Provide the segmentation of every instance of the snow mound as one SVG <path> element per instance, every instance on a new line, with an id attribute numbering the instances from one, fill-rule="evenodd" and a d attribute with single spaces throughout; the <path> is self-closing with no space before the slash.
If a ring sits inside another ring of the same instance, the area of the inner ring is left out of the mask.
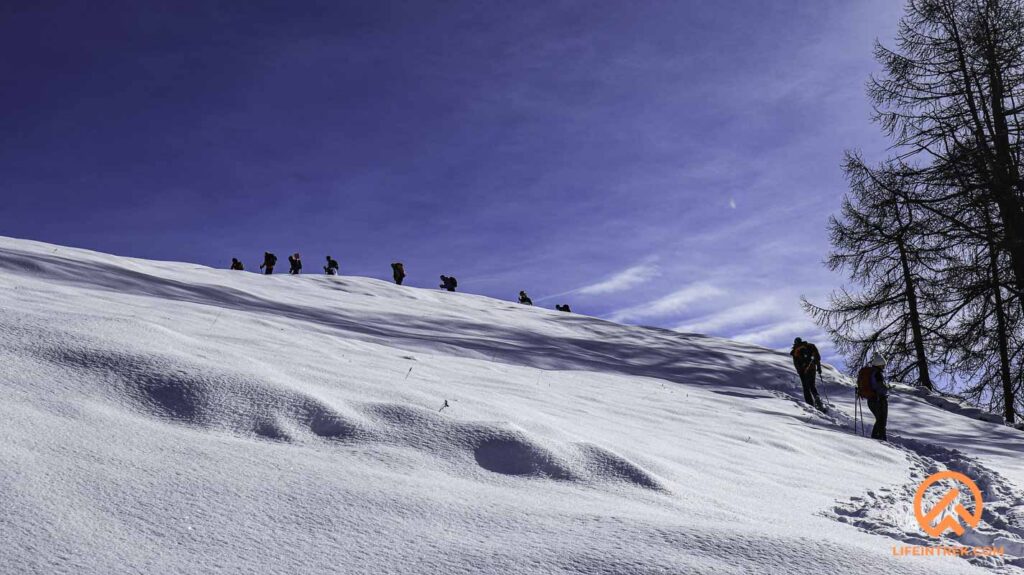
<path id="1" fill-rule="evenodd" d="M 1017 570 L 1024 555 L 1021 432 L 980 419 L 982 413 L 907 389 L 893 396 L 889 445 L 854 434 L 852 385 L 830 368 L 821 387 L 833 407 L 827 416 L 805 406 L 787 354 L 701 335 L 629 326 L 466 294 L 403 287 L 370 278 L 260 275 L 171 262 L 152 262 L 0 237 L 0 501 L 1 571 L 15 573 L 876 573 L 961 573 Z M 892 545 L 926 541 L 914 528 L 907 492 L 935 469 L 961 470 L 978 480 L 987 500 L 983 523 L 959 543 L 1005 546 L 1005 557 L 965 560 L 892 556 Z"/>

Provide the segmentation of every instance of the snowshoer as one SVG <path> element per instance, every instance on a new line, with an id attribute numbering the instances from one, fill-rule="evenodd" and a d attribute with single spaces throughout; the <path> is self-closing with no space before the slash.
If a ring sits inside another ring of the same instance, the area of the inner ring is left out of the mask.
<path id="1" fill-rule="evenodd" d="M 263 270 L 265 275 L 271 275 L 276 264 L 277 260 L 277 256 L 269 252 L 265 252 L 264 257 L 264 261 L 262 265 L 261 263 L 260 269 Z"/>
<path id="2" fill-rule="evenodd" d="M 289 274 L 296 275 L 300 274 L 302 267 L 301 258 L 299 253 L 292 254 L 294 255 L 289 255 L 288 260 L 290 265 Z"/>
<path id="3" fill-rule="evenodd" d="M 796 370 L 800 377 L 805 401 L 821 411 L 827 411 L 822 403 L 815 385 L 815 373 L 822 375 L 821 359 L 816 345 L 796 337 L 791 352 Z"/>
<path id="4" fill-rule="evenodd" d="M 875 423 L 872 429 L 871 437 L 883 441 L 887 441 L 886 429 L 888 413 L 888 387 L 884 382 L 883 371 L 887 362 L 881 354 L 875 352 L 872 357 L 870 365 L 864 367 L 858 372 L 857 391 L 858 396 L 867 400 L 868 407 L 875 419 Z"/>
<path id="5" fill-rule="evenodd" d="M 529 305 L 533 305 L 532 299 L 527 295 L 525 291 L 520 291 L 518 300 L 520 304 Z"/>
<path id="6" fill-rule="evenodd" d="M 442 275 L 440 276 L 441 282 L 440 287 L 450 292 L 454 292 L 457 286 L 457 281 L 455 277 Z"/>
<path id="7" fill-rule="evenodd" d="M 323 269 L 327 275 L 338 275 L 339 271 L 339 264 L 336 259 L 335 261 L 330 255 L 326 256 L 327 265 Z M 301 269 L 301 262 L 300 267 Z"/>
<path id="8" fill-rule="evenodd" d="M 400 262 L 396 262 L 391 264 L 393 275 L 394 280 L 397 285 L 402 285 L 403 281 L 406 276 L 404 265 Z"/>
<path id="9" fill-rule="evenodd" d="M 555 309 L 559 311 L 572 313 L 571 312 L 571 310 L 568 304 L 556 304 Z"/>
<path id="10" fill-rule="evenodd" d="M 244 265 L 236 258 L 232 258 L 232 261 L 230 267 L 231 270 L 235 270 L 244 271 Z"/>

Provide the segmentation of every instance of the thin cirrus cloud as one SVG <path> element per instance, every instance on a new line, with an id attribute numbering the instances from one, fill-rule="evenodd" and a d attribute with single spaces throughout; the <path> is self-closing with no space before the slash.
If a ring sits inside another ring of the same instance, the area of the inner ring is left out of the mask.
<path id="1" fill-rule="evenodd" d="M 697 283 L 685 287 L 660 298 L 634 306 L 615 311 L 608 315 L 608 319 L 618 322 L 631 322 L 640 320 L 662 318 L 685 312 L 694 304 L 725 295 L 726 291 L 707 283 Z"/>
<path id="2" fill-rule="evenodd" d="M 627 291 L 648 283 L 661 275 L 662 271 L 654 262 L 654 258 L 649 258 L 648 260 L 625 269 L 603 280 L 582 287 L 537 298 L 534 301 L 545 301 L 568 295 L 585 296 L 593 296 L 615 294 Z"/>
<path id="3" fill-rule="evenodd" d="M 807 318 L 800 318 L 765 326 L 729 337 L 733 340 L 766 347 L 787 348 L 791 339 L 798 336 L 808 341 L 814 342 L 820 351 L 825 362 L 841 369 L 845 369 L 844 359 L 837 355 L 833 344 L 822 330 Z"/>
<path id="4" fill-rule="evenodd" d="M 788 345 L 792 338 L 799 336 L 816 343 L 828 361 L 833 362 L 840 359 L 832 356 L 833 347 L 824 333 L 812 320 L 799 312 L 794 312 L 786 303 L 795 297 L 781 294 L 773 294 L 747 303 L 723 308 L 706 314 L 694 320 L 688 321 L 675 327 L 677 331 L 706 334 L 762 346 L 780 348 Z"/>
<path id="5" fill-rule="evenodd" d="M 602 295 L 621 292 L 637 287 L 650 281 L 660 275 L 659 267 L 653 263 L 643 263 L 631 267 L 619 272 L 605 280 L 586 286 L 575 291 L 578 295 Z"/>
<path id="6" fill-rule="evenodd" d="M 674 329 L 678 331 L 708 334 L 721 334 L 743 330 L 752 325 L 781 321 L 784 316 L 780 311 L 780 302 L 777 296 L 772 295 L 749 302 L 710 313 L 695 320 L 678 325 Z"/>

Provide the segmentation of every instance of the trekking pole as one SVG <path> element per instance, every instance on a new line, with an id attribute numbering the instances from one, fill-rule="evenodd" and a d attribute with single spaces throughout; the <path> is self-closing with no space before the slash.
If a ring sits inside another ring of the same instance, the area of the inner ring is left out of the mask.
<path id="1" fill-rule="evenodd" d="M 859 425 L 859 416 L 858 414 L 860 406 L 860 398 L 858 394 L 855 398 L 855 415 L 854 419 L 855 427 L 855 433 L 860 436 Z"/>
<path id="2" fill-rule="evenodd" d="M 825 398 L 829 405 L 831 405 L 831 401 L 826 389 L 826 383 L 823 376 L 822 377 L 822 392 L 825 396 Z"/>
<path id="3" fill-rule="evenodd" d="M 857 399 L 857 425 L 860 426 L 857 430 L 857 435 L 864 437 L 864 417 L 862 412 L 864 408 L 860 401 L 860 397 L 858 394 Z"/>

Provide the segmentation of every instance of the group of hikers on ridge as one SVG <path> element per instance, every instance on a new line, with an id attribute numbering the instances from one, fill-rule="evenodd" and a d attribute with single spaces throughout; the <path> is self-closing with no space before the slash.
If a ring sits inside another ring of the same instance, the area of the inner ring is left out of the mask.
<path id="1" fill-rule="evenodd" d="M 871 434 L 872 438 L 885 441 L 888 412 L 888 387 L 885 382 L 883 372 L 887 362 L 877 351 L 872 357 L 870 363 L 859 371 L 857 385 L 857 398 L 867 400 L 868 408 L 876 419 Z M 805 402 L 826 414 L 828 409 L 821 399 L 816 386 L 816 376 L 822 376 L 822 368 L 820 352 L 814 344 L 797 337 L 790 352 L 801 383 Z M 259 266 L 265 275 L 272 275 L 278 258 L 272 252 L 264 252 L 264 262 Z M 391 265 L 394 282 L 398 285 L 402 285 L 406 275 L 403 263 L 394 261 Z M 440 275 L 440 288 L 453 293 L 459 284 L 454 276 Z M 302 268 L 301 257 L 298 252 L 288 256 L 290 266 L 289 274 L 300 275 Z M 323 269 L 326 275 L 339 275 L 339 262 L 328 255 Z M 518 293 L 518 304 L 533 306 L 533 302 L 524 289 Z M 237 258 L 233 258 L 229 269 L 243 271 L 245 267 Z M 556 304 L 555 310 L 571 313 L 569 304 Z"/>
<path id="2" fill-rule="evenodd" d="M 264 275 L 272 275 L 277 262 L 277 256 L 270 252 L 264 252 L 263 263 L 259 266 Z M 400 262 L 395 262 L 391 264 L 393 281 L 398 285 L 402 285 L 406 275 L 404 264 Z M 301 254 L 295 253 L 288 256 L 289 266 L 289 275 L 300 275 L 302 268 Z M 326 258 L 326 264 L 323 268 L 325 275 L 340 275 L 340 264 L 329 254 Z M 457 279 L 453 276 L 440 275 L 440 288 L 453 293 L 458 285 Z M 236 258 L 232 258 L 229 270 L 245 271 L 244 264 Z M 533 305 L 532 299 L 523 291 L 519 291 L 519 304 Z M 572 313 L 568 304 L 556 304 L 555 310 Z"/>
<path id="3" fill-rule="evenodd" d="M 883 372 L 886 365 L 886 359 L 875 351 L 868 365 L 859 370 L 857 380 L 856 397 L 867 401 L 868 407 L 875 419 L 871 434 L 871 438 L 887 441 L 886 430 L 888 411 L 888 387 L 885 382 Z M 794 366 L 800 378 L 806 403 L 825 413 L 827 409 L 821 400 L 815 383 L 816 375 L 822 376 L 821 356 L 816 346 L 797 337 L 789 354 L 793 357 Z"/>

